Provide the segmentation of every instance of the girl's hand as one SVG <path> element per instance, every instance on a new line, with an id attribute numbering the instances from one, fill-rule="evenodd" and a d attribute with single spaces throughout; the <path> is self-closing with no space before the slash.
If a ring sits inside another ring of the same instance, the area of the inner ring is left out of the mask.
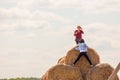
<path id="1" fill-rule="evenodd" d="M 74 33 L 77 34 L 77 32 Z"/>

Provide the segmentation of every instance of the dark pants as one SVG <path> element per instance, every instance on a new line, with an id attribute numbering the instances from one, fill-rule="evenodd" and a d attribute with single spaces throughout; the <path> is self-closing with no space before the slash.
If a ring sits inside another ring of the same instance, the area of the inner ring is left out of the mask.
<path id="1" fill-rule="evenodd" d="M 80 38 L 76 38 L 75 41 L 77 45 L 79 43 L 81 39 Z"/>
<path id="2" fill-rule="evenodd" d="M 76 63 L 84 54 L 85 57 L 88 61 L 91 66 L 92 64 L 86 52 L 82 52 L 80 53 L 79 54 L 76 60 L 75 60 L 73 64 L 77 64 Z"/>

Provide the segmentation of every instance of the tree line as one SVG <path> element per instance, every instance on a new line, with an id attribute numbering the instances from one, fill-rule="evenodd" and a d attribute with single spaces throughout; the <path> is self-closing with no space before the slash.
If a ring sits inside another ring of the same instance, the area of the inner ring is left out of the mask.
<path id="1" fill-rule="evenodd" d="M 0 79 L 1 80 L 42 80 L 40 78 L 32 77 L 28 78 L 22 77 L 23 78 L 17 77 L 19 78 L 12 78 L 6 79 L 8 78 L 2 79 Z"/>

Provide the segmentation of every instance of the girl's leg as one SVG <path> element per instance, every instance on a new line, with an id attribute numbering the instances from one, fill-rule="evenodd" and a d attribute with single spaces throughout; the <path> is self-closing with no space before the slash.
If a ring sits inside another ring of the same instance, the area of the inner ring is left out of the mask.
<path id="1" fill-rule="evenodd" d="M 74 62 L 73 64 L 77 64 L 76 63 L 80 58 L 83 54 L 81 53 L 80 52 L 77 58 Z"/>
<path id="2" fill-rule="evenodd" d="M 92 63 L 88 56 L 86 52 L 83 53 L 85 54 L 83 54 L 88 61 L 91 66 L 92 64 Z"/>
<path id="3" fill-rule="evenodd" d="M 78 38 L 75 40 L 76 44 L 78 44 L 79 43 L 81 39 Z"/>
<path id="4" fill-rule="evenodd" d="M 78 44 L 78 39 L 75 40 L 76 44 Z"/>
<path id="5" fill-rule="evenodd" d="M 78 41 L 74 41 L 76 42 L 77 45 L 78 43 Z"/>

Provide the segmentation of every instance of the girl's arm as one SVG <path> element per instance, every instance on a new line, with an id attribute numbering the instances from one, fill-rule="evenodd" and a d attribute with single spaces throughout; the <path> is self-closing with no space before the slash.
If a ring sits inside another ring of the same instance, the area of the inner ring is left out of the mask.
<path id="1" fill-rule="evenodd" d="M 81 30 L 80 29 L 81 33 L 85 34 L 84 33 L 82 29 Z"/>
<path id="2" fill-rule="evenodd" d="M 77 35 L 77 31 L 75 31 L 74 34 L 75 37 Z"/>

